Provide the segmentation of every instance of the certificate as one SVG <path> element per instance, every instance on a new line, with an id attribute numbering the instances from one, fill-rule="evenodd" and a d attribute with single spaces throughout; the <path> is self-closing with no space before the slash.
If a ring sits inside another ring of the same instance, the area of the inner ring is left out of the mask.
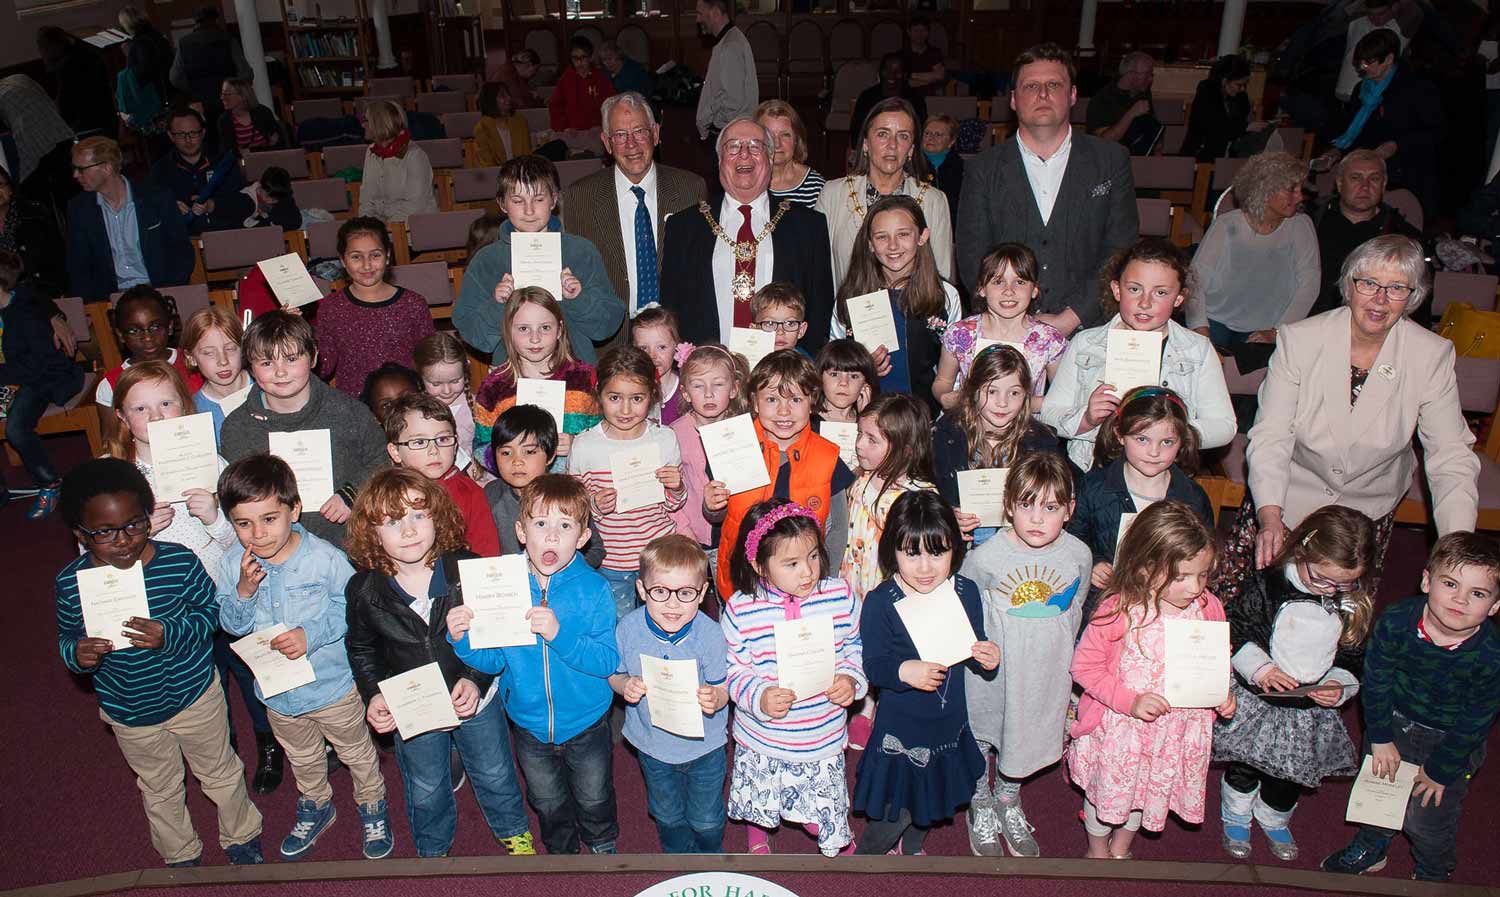
<path id="1" fill-rule="evenodd" d="M 755 328 L 732 327 L 729 347 L 730 351 L 744 356 L 752 371 L 762 358 L 774 351 L 775 334 Z"/>
<path id="2" fill-rule="evenodd" d="M 308 271 L 300 255 L 294 252 L 261 261 L 257 264 L 277 300 L 286 308 L 295 308 L 318 301 L 323 295 Z"/>
<path id="3" fill-rule="evenodd" d="M 1323 689 L 1336 689 L 1341 693 L 1349 686 L 1338 682 L 1329 681 L 1329 682 L 1314 683 L 1283 691 L 1262 691 L 1259 696 L 1264 699 L 1287 699 L 1308 697 L 1312 692 Z"/>
<path id="4" fill-rule="evenodd" d="M 839 450 L 840 457 L 849 468 L 854 468 L 857 463 L 855 448 L 858 431 L 856 422 L 838 422 L 825 420 L 820 423 L 818 430 L 819 435 L 836 445 Z"/>
<path id="5" fill-rule="evenodd" d="M 927 595 L 910 594 L 895 603 L 894 607 L 922 660 L 948 667 L 961 663 L 972 656 L 972 646 L 979 641 L 950 579 Z"/>
<path id="6" fill-rule="evenodd" d="M 1395 781 L 1375 776 L 1372 771 L 1372 756 L 1366 754 L 1351 791 L 1346 813 L 1346 821 L 1396 830 L 1402 829 L 1407 809 L 1419 767 L 1407 761 L 1400 762 Z"/>
<path id="7" fill-rule="evenodd" d="M 524 614 L 532 607 L 526 555 L 520 554 L 458 560 L 458 567 L 463 594 L 463 604 L 475 613 L 468 633 L 471 647 L 478 649 L 535 645 L 537 638 Z"/>
<path id="8" fill-rule="evenodd" d="M 184 492 L 189 489 L 200 488 L 212 493 L 217 491 L 219 461 L 211 414 L 205 412 L 148 422 L 148 439 L 151 450 L 154 491 L 158 501 L 179 502 L 184 500 Z"/>
<path id="9" fill-rule="evenodd" d="M 252 671 L 261 690 L 262 697 L 269 698 L 315 681 L 316 676 L 309 659 L 305 654 L 294 660 L 287 658 L 282 652 L 271 647 L 269 642 L 289 630 L 284 624 L 278 623 L 232 642 L 230 646 Z"/>
<path id="10" fill-rule="evenodd" d="M 957 478 L 960 495 L 960 508 L 966 513 L 979 516 L 981 526 L 992 527 L 1004 526 L 1006 522 L 1004 509 L 1005 489 L 1009 468 L 988 468 L 958 471 Z"/>
<path id="11" fill-rule="evenodd" d="M 698 430 L 714 479 L 724 483 L 732 495 L 771 485 L 771 481 L 759 441 L 756 436 L 751 416 L 747 413 L 713 423 L 700 426 Z"/>
<path id="12" fill-rule="evenodd" d="M 517 379 L 516 405 L 534 405 L 550 413 L 554 420 L 559 434 L 564 432 L 566 384 L 563 380 L 555 380 L 523 377 Z"/>
<path id="13" fill-rule="evenodd" d="M 888 291 L 881 290 L 852 298 L 847 301 L 850 329 L 855 339 L 872 352 L 883 345 L 891 354 L 899 350 L 900 342 L 893 315 Z"/>
<path id="14" fill-rule="evenodd" d="M 1108 332 L 1106 362 L 1103 382 L 1113 385 L 1116 396 L 1122 396 L 1131 389 L 1145 385 L 1159 385 L 1163 335 L 1156 332 L 1145 332 L 1126 329 L 1113 329 Z"/>
<path id="15" fill-rule="evenodd" d="M 446 685 L 439 664 L 435 661 L 379 682 L 378 686 L 396 722 L 399 733 L 404 740 L 429 731 L 456 728 L 460 723 L 453 705 L 451 694 Z"/>
<path id="16" fill-rule="evenodd" d="M 653 443 L 644 443 L 636 447 L 612 452 L 610 456 L 612 486 L 617 492 L 615 510 L 621 513 L 664 502 L 666 498 L 665 488 L 657 478 L 656 471 L 663 466 L 659 447 Z M 764 461 L 759 464 L 764 468 Z"/>
<path id="17" fill-rule="evenodd" d="M 1228 698 L 1230 670 L 1230 646 L 1229 623 L 1222 621 L 1169 619 L 1164 621 L 1165 659 L 1164 696 L 1173 709 L 1217 707 Z"/>
<path id="18" fill-rule="evenodd" d="M 247 383 L 245 387 L 218 400 L 222 413 L 226 417 L 243 404 L 248 396 L 253 383 L 247 376 Z"/>
<path id="19" fill-rule="evenodd" d="M 334 493 L 331 447 L 331 431 L 326 428 L 287 432 L 272 432 L 268 434 L 268 452 L 281 458 L 290 466 L 296 477 L 300 500 L 304 510 L 316 512 Z"/>
<path id="20" fill-rule="evenodd" d="M 127 621 L 133 617 L 150 619 L 150 612 L 144 582 L 143 565 L 138 561 L 129 568 L 121 569 L 111 566 L 80 568 L 77 573 L 79 596 L 86 637 L 109 639 L 115 650 L 131 649 L 130 639 L 121 634 Z"/>
<path id="21" fill-rule="evenodd" d="M 512 232 L 511 237 L 511 249 L 512 273 L 515 289 L 533 286 L 543 287 L 557 300 L 562 301 L 561 282 L 561 234 L 554 232 L 540 232 L 532 233 Z"/>
<path id="22" fill-rule="evenodd" d="M 704 738 L 703 714 L 697 695 L 699 680 L 696 659 L 672 660 L 641 654 L 642 676 L 646 686 L 649 716 L 652 726 L 688 738 Z"/>
<path id="23" fill-rule="evenodd" d="M 835 668 L 833 618 L 828 615 L 775 622 L 773 627 L 778 681 L 778 686 L 794 692 L 796 701 L 800 702 L 824 693 L 832 686 Z"/>
<path id="24" fill-rule="evenodd" d="M 1138 512 L 1123 512 L 1120 516 L 1114 556 L 1117 562 L 1119 554 L 1119 548 L 1128 530 L 1138 516 Z"/>

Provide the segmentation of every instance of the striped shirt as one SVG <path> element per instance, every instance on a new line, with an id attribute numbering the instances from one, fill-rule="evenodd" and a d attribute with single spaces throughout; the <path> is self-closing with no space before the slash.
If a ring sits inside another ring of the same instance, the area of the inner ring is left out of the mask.
<path id="1" fill-rule="evenodd" d="M 800 184 L 790 190 L 785 191 L 769 190 L 774 209 L 783 200 L 808 208 L 814 208 L 826 181 L 820 173 L 810 167 Z"/>
<path id="2" fill-rule="evenodd" d="M 164 626 L 164 646 L 157 650 L 131 648 L 109 652 L 94 668 L 81 668 L 76 659 L 76 645 L 85 635 L 76 571 L 95 566 L 91 555 L 85 554 L 64 567 L 55 580 L 56 606 L 60 654 L 66 666 L 75 673 L 92 675 L 99 706 L 113 721 L 130 727 L 161 724 L 193 704 L 212 683 L 214 672 L 212 638 L 219 622 L 214 583 L 191 549 L 174 543 L 154 542 L 155 555 L 143 570 L 151 618 Z"/>
<path id="3" fill-rule="evenodd" d="M 605 546 L 604 568 L 617 571 L 634 571 L 639 569 L 639 555 L 646 544 L 659 537 L 677 532 L 670 514 L 681 509 L 686 501 L 685 488 L 674 492 L 667 492 L 665 502 L 625 512 L 600 513 L 595 509 L 592 524 Z M 602 423 L 576 436 L 568 460 L 568 471 L 585 485 L 592 499 L 599 490 L 612 488 L 611 455 L 616 452 L 640 448 L 652 443 L 659 449 L 662 466 L 680 465 L 680 452 L 673 431 L 649 422 L 643 434 L 633 440 L 615 440 L 605 434 Z"/>
<path id="4" fill-rule="evenodd" d="M 728 692 L 738 711 L 733 715 L 733 737 L 738 746 L 787 762 L 809 762 L 838 754 L 846 743 L 847 708 L 836 705 L 823 694 L 794 703 L 788 713 L 778 721 L 762 718 L 760 704 L 763 693 L 778 684 L 774 624 L 786 619 L 785 596 L 760 587 L 753 596 L 738 592 L 729 598 L 719 618 L 728 646 Z M 844 580 L 833 578 L 822 580 L 809 596 L 800 601 L 800 617 L 833 616 L 835 648 L 835 675 L 848 675 L 856 683 L 856 699 L 865 695 L 868 687 L 863 667 L 859 625 L 859 603 Z"/>

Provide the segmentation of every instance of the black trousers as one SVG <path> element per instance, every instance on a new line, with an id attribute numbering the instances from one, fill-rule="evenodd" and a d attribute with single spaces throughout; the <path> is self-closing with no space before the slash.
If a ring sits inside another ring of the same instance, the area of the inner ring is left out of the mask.
<path id="1" fill-rule="evenodd" d="M 1246 793 L 1253 792 L 1258 788 L 1261 801 L 1274 810 L 1286 813 L 1295 807 L 1303 791 L 1303 787 L 1297 783 L 1278 778 L 1241 762 L 1231 762 L 1224 773 L 1224 782 L 1235 790 Z"/>

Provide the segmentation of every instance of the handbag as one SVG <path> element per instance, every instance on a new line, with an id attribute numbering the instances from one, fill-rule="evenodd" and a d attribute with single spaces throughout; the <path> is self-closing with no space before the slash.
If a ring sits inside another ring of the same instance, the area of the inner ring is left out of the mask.
<path id="1" fill-rule="evenodd" d="M 1487 359 L 1500 359 L 1500 312 L 1481 311 L 1466 303 L 1453 303 L 1446 308 L 1438 327 L 1438 334 L 1453 341 L 1458 356 Z"/>

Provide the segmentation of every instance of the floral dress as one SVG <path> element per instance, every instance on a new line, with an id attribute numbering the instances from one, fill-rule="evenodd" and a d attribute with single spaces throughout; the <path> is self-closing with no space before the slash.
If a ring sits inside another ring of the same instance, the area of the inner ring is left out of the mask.
<path id="1" fill-rule="evenodd" d="M 878 548 L 885 521 L 896 499 L 904 492 L 918 490 L 937 491 L 934 485 L 908 477 L 889 484 L 883 490 L 876 486 L 873 474 L 861 474 L 849 490 L 849 528 L 845 551 L 839 574 L 861 599 L 885 579 L 880 570 L 878 555 Z"/>
<path id="2" fill-rule="evenodd" d="M 1028 316 L 1029 329 L 1023 341 L 1021 350 L 1028 363 L 1033 384 L 1033 394 L 1039 396 L 1044 394 L 1047 381 L 1047 368 L 1060 360 L 1068 344 L 1067 337 L 1051 325 Z M 957 322 L 948 328 L 943 337 L 943 348 L 958 360 L 959 370 L 954 386 L 955 390 L 961 387 L 968 375 L 977 352 L 976 347 L 981 337 L 982 315 L 974 315 Z"/>

